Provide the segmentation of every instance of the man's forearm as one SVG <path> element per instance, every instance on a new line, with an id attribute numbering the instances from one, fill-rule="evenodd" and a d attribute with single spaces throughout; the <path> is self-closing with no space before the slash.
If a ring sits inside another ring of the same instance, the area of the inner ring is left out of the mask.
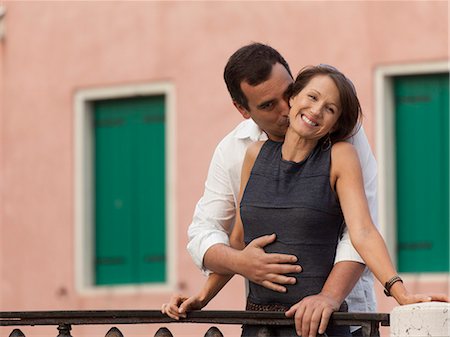
<path id="1" fill-rule="evenodd" d="M 239 251 L 231 247 L 224 244 L 215 244 L 208 249 L 204 255 L 203 264 L 205 268 L 219 274 L 235 274 L 240 272 L 238 267 L 240 256 Z"/>
<path id="2" fill-rule="evenodd" d="M 325 283 L 321 292 L 323 294 L 331 297 L 341 304 L 351 291 L 359 279 L 365 269 L 365 265 L 358 262 L 350 261 L 342 261 L 335 264 Z"/>

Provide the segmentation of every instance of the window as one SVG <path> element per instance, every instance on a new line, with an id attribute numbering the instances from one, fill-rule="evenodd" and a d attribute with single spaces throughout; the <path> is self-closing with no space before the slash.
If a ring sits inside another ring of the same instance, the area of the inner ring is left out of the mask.
<path id="1" fill-rule="evenodd" d="M 449 96 L 449 63 L 444 61 L 418 64 L 404 64 L 379 67 L 375 73 L 377 158 L 379 171 L 378 184 L 379 215 L 382 234 L 385 238 L 392 257 L 399 271 L 411 275 L 411 280 L 415 280 L 424 273 L 427 280 L 434 282 L 438 280 L 448 280 L 449 262 Z"/>
<path id="2" fill-rule="evenodd" d="M 164 282 L 166 262 L 165 250 L 165 158 L 164 95 L 93 101 L 94 123 L 94 142 L 95 220 L 95 285 L 157 282 Z"/>
<path id="3" fill-rule="evenodd" d="M 449 272 L 449 266 L 449 81 L 448 74 L 435 74 L 433 75 L 399 76 L 394 78 L 395 108 L 396 174 L 397 224 L 397 259 L 399 272 Z"/>
<path id="4" fill-rule="evenodd" d="M 174 250 L 175 236 L 173 216 L 173 140 L 173 87 L 167 84 L 132 86 L 115 88 L 84 90 L 77 93 L 75 101 L 76 119 L 76 238 L 76 273 L 78 289 L 82 291 L 100 291 L 115 288 L 155 287 L 159 289 L 172 287 L 174 276 Z"/>

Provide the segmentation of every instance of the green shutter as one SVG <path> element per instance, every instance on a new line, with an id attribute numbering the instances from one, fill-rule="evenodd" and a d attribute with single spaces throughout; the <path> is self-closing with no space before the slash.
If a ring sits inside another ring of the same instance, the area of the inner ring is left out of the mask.
<path id="1" fill-rule="evenodd" d="M 396 174 L 397 192 L 398 268 L 400 272 L 449 272 L 449 92 L 449 85 L 448 74 L 441 75 L 409 76 L 394 79 L 396 114 Z"/>
<path id="2" fill-rule="evenodd" d="M 94 103 L 95 133 L 95 254 L 95 283 L 99 285 L 114 284 L 125 284 L 155 282 L 164 282 L 166 273 L 165 246 L 165 145 L 164 96 L 156 96 L 98 101 Z"/>
<path id="3" fill-rule="evenodd" d="M 139 250 L 137 260 L 139 273 L 136 278 L 140 282 L 164 282 L 166 273 L 165 210 L 165 149 L 164 106 L 157 101 L 153 101 L 151 108 L 141 112 L 138 117 L 139 121 L 135 136 L 138 143 L 144 145 L 136 148 L 136 179 L 140 183 L 136 184 L 136 218 L 140 234 L 137 243 Z M 150 221 L 152 225 L 148 226 Z"/>

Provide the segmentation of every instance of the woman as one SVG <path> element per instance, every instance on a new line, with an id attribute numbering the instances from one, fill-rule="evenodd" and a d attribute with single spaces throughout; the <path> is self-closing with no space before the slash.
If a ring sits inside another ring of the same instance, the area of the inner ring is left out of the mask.
<path id="1" fill-rule="evenodd" d="M 302 261 L 303 272 L 297 275 L 297 284 L 287 286 L 287 293 L 280 294 L 250 282 L 247 303 L 247 310 L 287 310 L 303 298 L 320 292 L 332 268 L 337 242 L 345 221 L 353 244 L 370 269 L 391 295 L 401 304 L 431 300 L 429 296 L 409 294 L 396 274 L 383 240 L 373 224 L 368 209 L 358 157 L 352 145 L 342 141 L 351 136 L 360 118 L 361 110 L 353 85 L 345 76 L 333 67 L 322 65 L 303 69 L 295 81 L 290 102 L 290 124 L 283 143 L 270 141 L 254 143 L 248 149 L 242 170 L 240 204 L 230 241 L 233 247 L 241 249 L 249 242 L 258 237 L 273 233 L 277 233 L 277 241 L 265 249 L 269 252 L 277 252 L 295 255 Z M 192 310 L 204 307 L 229 280 L 230 276 L 212 274 L 199 294 L 186 300 L 184 306 Z M 272 334 L 280 336 L 297 336 L 294 327 L 277 327 Z M 328 335 L 345 336 L 350 333 L 347 328 L 339 327 L 327 330 Z M 162 308 L 172 318 L 179 317 L 178 306 L 173 304 Z M 257 327 L 243 326 L 243 336 L 256 336 Z"/>

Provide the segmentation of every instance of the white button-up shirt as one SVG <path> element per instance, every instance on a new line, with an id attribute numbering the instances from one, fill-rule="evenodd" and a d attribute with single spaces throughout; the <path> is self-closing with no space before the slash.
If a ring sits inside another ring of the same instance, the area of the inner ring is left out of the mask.
<path id="1" fill-rule="evenodd" d="M 219 143 L 215 150 L 209 169 L 203 196 L 197 204 L 191 225 L 188 230 L 189 242 L 187 248 L 195 263 L 205 274 L 210 272 L 203 267 L 203 259 L 206 252 L 211 246 L 219 243 L 229 245 L 229 234 L 231 233 L 235 218 L 241 179 L 241 170 L 248 145 L 258 140 L 267 140 L 267 136 L 256 124 L 252 119 L 247 119 L 241 123 Z M 378 224 L 377 213 L 376 187 L 377 169 L 376 162 L 362 126 L 354 137 L 349 140 L 355 147 L 360 159 L 367 198 L 372 218 L 375 224 Z M 376 305 L 373 284 L 373 274 L 366 268 L 362 276 L 352 291 L 346 299 L 351 312 L 368 312 L 375 311 Z M 342 261 L 353 261 L 364 263 L 351 242 L 346 228 L 342 238 L 338 244 L 335 259 L 335 263 Z"/>

